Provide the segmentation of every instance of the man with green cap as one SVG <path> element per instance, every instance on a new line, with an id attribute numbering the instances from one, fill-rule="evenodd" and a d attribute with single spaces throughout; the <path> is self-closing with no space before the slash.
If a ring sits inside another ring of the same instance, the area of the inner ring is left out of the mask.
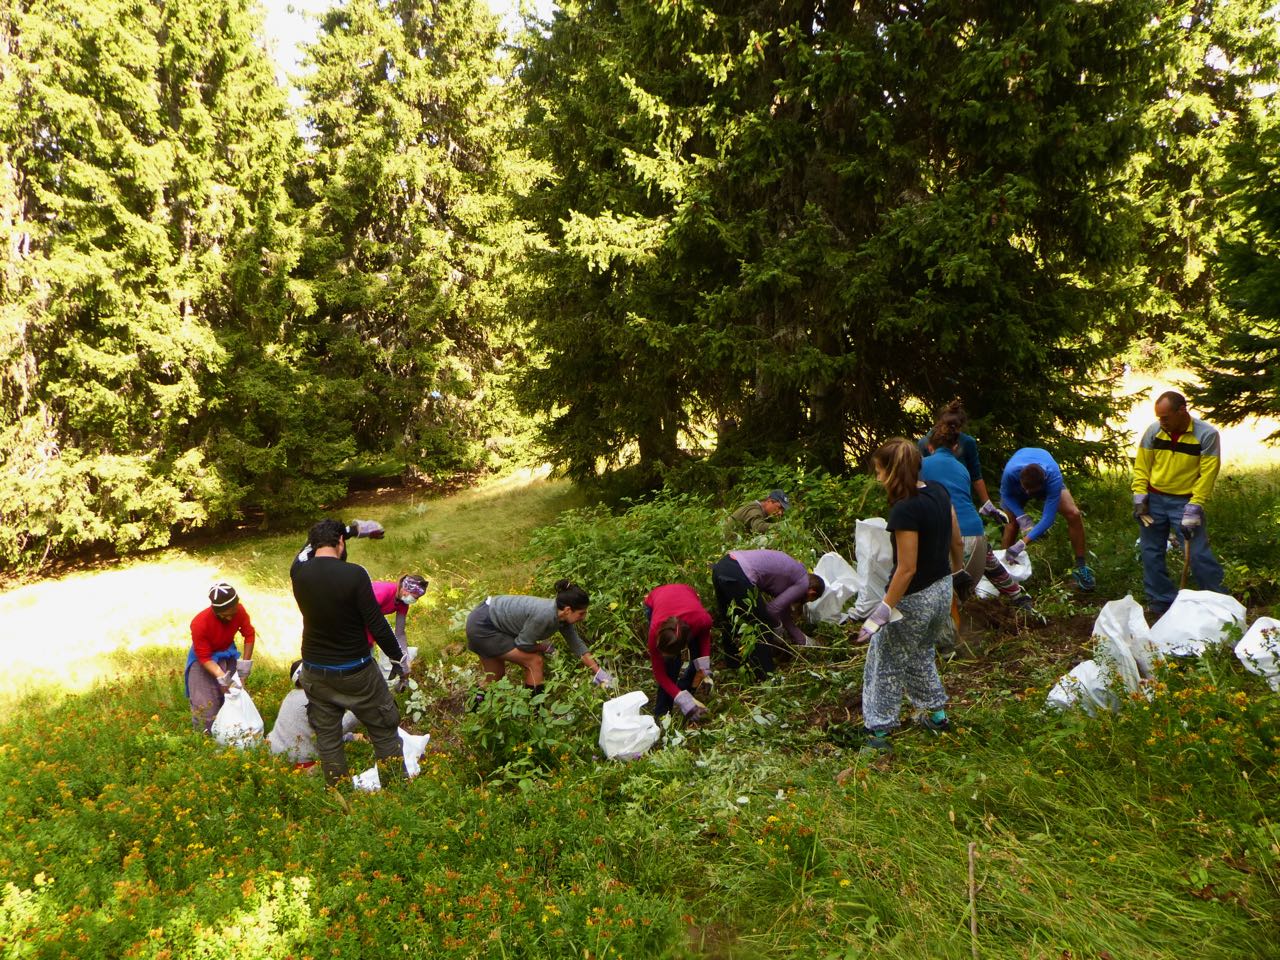
<path id="1" fill-rule="evenodd" d="M 763 500 L 753 500 L 731 513 L 725 525 L 725 534 L 742 536 L 760 534 L 768 532 L 770 524 L 780 518 L 789 507 L 789 500 L 786 493 L 780 489 L 775 489 Z"/>

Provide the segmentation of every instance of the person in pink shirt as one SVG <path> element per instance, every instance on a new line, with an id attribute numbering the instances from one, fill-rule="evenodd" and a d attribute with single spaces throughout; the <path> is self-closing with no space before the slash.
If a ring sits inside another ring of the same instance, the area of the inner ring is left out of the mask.
<path id="1" fill-rule="evenodd" d="M 649 621 L 648 650 L 654 677 L 659 686 L 654 713 L 655 717 L 661 717 L 670 711 L 673 705 L 679 707 L 687 722 L 697 722 L 703 718 L 707 709 L 696 701 L 691 690 L 698 671 L 709 679 L 712 673 L 710 660 L 712 617 L 704 607 L 693 588 L 684 584 L 667 584 L 654 589 L 645 597 L 644 604 Z M 687 647 L 690 662 L 685 666 L 682 654 Z"/>
<path id="2" fill-rule="evenodd" d="M 426 578 L 418 574 L 406 574 L 397 581 L 373 581 L 372 586 L 374 595 L 382 614 L 389 616 L 394 613 L 396 617 L 394 632 L 399 644 L 406 671 L 411 662 L 406 636 L 406 620 L 409 607 L 425 594 L 428 584 Z M 399 665 L 393 664 L 392 679 L 400 675 Z M 371 633 L 365 631 L 370 647 L 374 646 L 375 641 Z"/>

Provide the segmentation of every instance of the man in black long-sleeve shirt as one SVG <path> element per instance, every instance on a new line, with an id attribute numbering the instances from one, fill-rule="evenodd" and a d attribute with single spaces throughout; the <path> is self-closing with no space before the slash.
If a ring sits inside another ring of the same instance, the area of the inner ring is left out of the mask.
<path id="1" fill-rule="evenodd" d="M 369 575 L 362 566 L 344 562 L 346 528 L 337 520 L 322 520 L 313 526 L 308 539 L 313 552 L 308 561 L 294 564 L 290 572 L 294 595 L 303 617 L 301 686 L 308 698 L 307 715 L 316 736 L 317 749 L 327 781 L 333 785 L 348 779 L 348 767 L 343 746 L 341 721 L 344 711 L 351 710 L 367 730 L 384 776 L 403 773 L 402 748 L 398 734 L 399 710 L 371 654 L 365 634 L 366 628 L 393 663 L 401 659 L 399 644 L 375 600 Z"/>

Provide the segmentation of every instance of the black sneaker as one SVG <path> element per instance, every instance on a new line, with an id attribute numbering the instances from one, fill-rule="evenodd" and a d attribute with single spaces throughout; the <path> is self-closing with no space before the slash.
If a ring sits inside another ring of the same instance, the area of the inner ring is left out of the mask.
<path id="1" fill-rule="evenodd" d="M 865 734 L 865 740 L 858 754 L 869 759 L 886 756 L 892 753 L 893 748 L 887 733 L 879 733 L 867 730 Z"/>
<path id="2" fill-rule="evenodd" d="M 924 729 L 937 735 L 953 732 L 948 718 L 944 716 L 941 720 L 934 720 L 931 714 L 926 713 L 921 716 L 919 722 Z"/>

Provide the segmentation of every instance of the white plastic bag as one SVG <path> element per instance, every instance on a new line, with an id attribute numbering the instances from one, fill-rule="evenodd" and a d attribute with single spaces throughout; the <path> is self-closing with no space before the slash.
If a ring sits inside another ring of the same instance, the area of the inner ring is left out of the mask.
<path id="1" fill-rule="evenodd" d="M 1139 676 L 1151 678 L 1155 653 L 1151 645 L 1150 632 L 1141 606 L 1130 594 L 1121 599 L 1107 602 L 1101 609 L 1093 627 L 1093 636 L 1100 654 L 1114 647 L 1123 647 L 1126 652 L 1114 651 L 1106 655 L 1120 666 L 1132 661 Z M 1136 689 L 1136 677 L 1132 684 L 1126 676 L 1126 686 L 1131 690 Z"/>
<path id="2" fill-rule="evenodd" d="M 402 743 L 402 753 L 407 776 L 412 779 L 420 773 L 420 760 L 430 739 L 430 734 L 418 735 L 410 734 L 402 728 L 398 728 L 398 733 Z M 378 768 L 374 766 L 352 778 L 356 789 L 369 792 L 381 790 L 381 784 Z"/>
<path id="3" fill-rule="evenodd" d="M 1227 628 L 1232 624 L 1244 625 L 1246 614 L 1245 607 L 1231 596 L 1210 591 L 1181 590 L 1168 610 L 1152 627 L 1150 633 L 1151 644 L 1157 653 L 1166 656 L 1201 656 L 1209 643 L 1220 644 L 1225 640 Z"/>
<path id="4" fill-rule="evenodd" d="M 654 717 L 640 713 L 640 708 L 648 702 L 648 695 L 643 691 L 633 691 L 606 701 L 603 705 L 599 745 L 608 759 L 635 759 L 644 754 L 659 739 L 660 731 Z"/>
<path id="5" fill-rule="evenodd" d="M 874 517 L 866 520 L 857 520 L 855 528 L 855 558 L 857 566 L 855 576 L 857 602 L 852 612 L 854 617 L 861 619 L 871 614 L 882 600 L 888 584 L 893 565 L 892 542 L 885 518 Z"/>
<path id="6" fill-rule="evenodd" d="M 1020 583 L 1029 579 L 1032 573 L 1032 563 L 1029 553 L 1025 550 L 1013 561 L 1006 560 L 1006 550 L 997 550 L 993 552 L 997 559 L 1002 563 L 1014 582 Z M 999 597 L 999 591 L 984 575 L 978 582 L 975 588 L 976 597 L 987 599 Z"/>
<path id="7" fill-rule="evenodd" d="M 1117 711 L 1120 705 L 1119 699 L 1110 688 L 1112 674 L 1106 667 L 1095 660 L 1086 660 L 1076 666 L 1051 689 L 1046 700 L 1046 706 L 1054 709 L 1065 710 L 1078 706 L 1091 716 L 1095 716 L 1099 709 Z"/>
<path id="8" fill-rule="evenodd" d="M 244 749 L 261 742 L 264 731 L 264 721 L 249 695 L 237 677 L 224 695 L 224 702 L 213 723 L 211 732 L 215 740 L 222 745 L 230 745 Z"/>
<path id="9" fill-rule="evenodd" d="M 823 595 L 805 607 L 810 622 L 838 623 L 845 621 L 844 608 L 857 594 L 857 574 L 853 567 L 837 553 L 830 552 L 823 554 L 812 571 L 822 578 L 826 586 Z"/>
<path id="10" fill-rule="evenodd" d="M 1265 678 L 1272 689 L 1280 693 L 1280 621 L 1267 617 L 1262 617 L 1255 621 L 1233 650 L 1247 670 Z"/>

